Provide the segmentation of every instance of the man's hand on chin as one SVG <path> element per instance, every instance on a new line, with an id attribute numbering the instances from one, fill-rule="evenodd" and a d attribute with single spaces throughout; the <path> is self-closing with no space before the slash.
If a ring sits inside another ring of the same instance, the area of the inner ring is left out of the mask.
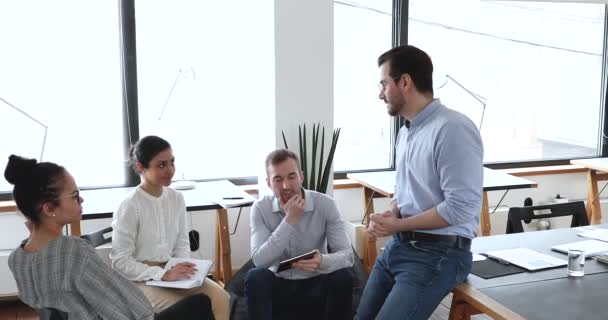
<path id="1" fill-rule="evenodd" d="M 281 206 L 286 214 L 285 218 L 289 224 L 296 224 L 299 220 L 303 214 L 304 210 L 305 202 L 304 198 L 299 194 L 295 194 L 284 203 L 281 203 Z M 283 202 L 283 200 L 281 197 L 281 202 Z"/>

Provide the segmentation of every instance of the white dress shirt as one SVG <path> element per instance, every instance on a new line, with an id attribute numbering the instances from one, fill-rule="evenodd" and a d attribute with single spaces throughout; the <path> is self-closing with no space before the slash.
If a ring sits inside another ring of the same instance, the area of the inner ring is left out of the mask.
<path id="1" fill-rule="evenodd" d="M 114 214 L 112 225 L 113 229 L 112 248 L 110 255 L 112 267 L 132 281 L 160 280 L 164 274 L 163 268 L 156 266 L 148 266 L 142 261 L 161 262 L 167 262 L 171 257 L 186 258 L 190 257 L 190 251 L 188 233 L 188 227 L 185 202 L 182 194 L 170 188 L 164 187 L 159 197 L 152 196 L 138 186 L 125 199 Z"/>

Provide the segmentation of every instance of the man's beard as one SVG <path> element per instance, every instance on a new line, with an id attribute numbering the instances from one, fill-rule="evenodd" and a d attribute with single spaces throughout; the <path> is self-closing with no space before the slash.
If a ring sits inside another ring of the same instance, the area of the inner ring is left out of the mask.
<path id="1" fill-rule="evenodd" d="M 397 103 L 393 104 L 394 103 L 387 103 L 387 111 L 390 116 L 395 116 L 399 115 L 405 104 L 405 101 L 402 100 Z"/>
<path id="2" fill-rule="evenodd" d="M 399 114 L 399 110 L 396 108 L 391 104 L 389 104 L 387 110 L 388 114 L 391 116 L 397 116 Z"/>

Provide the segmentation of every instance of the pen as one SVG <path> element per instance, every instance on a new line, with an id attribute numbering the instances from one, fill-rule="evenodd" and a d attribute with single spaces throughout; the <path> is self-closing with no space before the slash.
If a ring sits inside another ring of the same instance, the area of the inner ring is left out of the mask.
<path id="1" fill-rule="evenodd" d="M 222 199 L 227 200 L 240 200 L 245 198 L 242 197 L 225 197 Z"/>
<path id="2" fill-rule="evenodd" d="M 509 265 L 510 263 L 510 262 L 496 257 L 494 256 L 489 255 L 485 253 L 480 253 L 480 255 L 482 255 L 495 261 L 501 264 L 505 265 Z"/>

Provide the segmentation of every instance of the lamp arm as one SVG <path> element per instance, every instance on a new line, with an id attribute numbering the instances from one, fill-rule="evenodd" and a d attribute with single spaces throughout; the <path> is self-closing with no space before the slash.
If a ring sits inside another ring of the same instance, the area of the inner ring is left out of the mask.
<path id="1" fill-rule="evenodd" d="M 464 86 L 448 74 L 446 74 L 446 78 L 450 79 L 451 80 L 458 86 L 466 92 L 476 100 L 483 106 L 482 108 L 482 112 L 481 119 L 479 125 L 479 130 L 481 130 L 483 124 L 483 120 L 485 115 L 486 103 L 486 98 L 471 91 Z"/>
<path id="2" fill-rule="evenodd" d="M 446 78 L 450 79 L 451 80 L 462 89 L 465 91 L 475 99 L 479 102 L 485 106 L 486 104 L 485 100 L 487 100 L 486 98 L 471 91 L 464 86 L 452 77 L 450 75 L 446 74 Z"/>
<path id="3" fill-rule="evenodd" d="M 42 147 L 40 155 L 39 161 L 42 161 L 43 156 L 46 143 L 48 128 L 48 126 L 44 124 L 24 111 L 10 103 L 6 100 L 1 97 L 0 98 L 1 102 L 2 101 L 12 108 L 38 124 L 44 128 L 44 135 L 42 143 Z"/>
<path id="4" fill-rule="evenodd" d="M 24 111 L 10 103 L 1 97 L 0 98 L 1 102 L 2 101 L 17 111 L 24 115 L 28 118 L 45 128 L 45 133 L 48 128 L 45 124 L 44 124 L 33 117 Z"/>

